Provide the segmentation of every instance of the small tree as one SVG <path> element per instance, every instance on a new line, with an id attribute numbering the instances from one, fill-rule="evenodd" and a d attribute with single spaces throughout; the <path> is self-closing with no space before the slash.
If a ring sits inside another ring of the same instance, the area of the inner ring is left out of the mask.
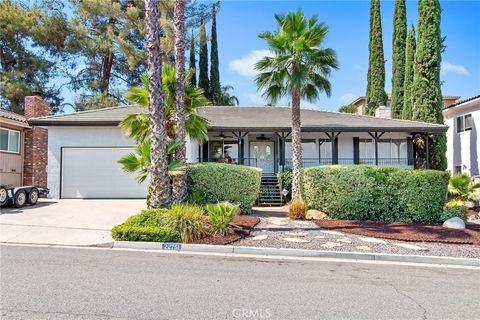
<path id="1" fill-rule="evenodd" d="M 357 106 L 353 104 L 348 104 L 350 105 L 344 105 L 340 107 L 339 107 L 338 111 L 342 113 L 347 113 L 356 114 L 357 112 Z"/>

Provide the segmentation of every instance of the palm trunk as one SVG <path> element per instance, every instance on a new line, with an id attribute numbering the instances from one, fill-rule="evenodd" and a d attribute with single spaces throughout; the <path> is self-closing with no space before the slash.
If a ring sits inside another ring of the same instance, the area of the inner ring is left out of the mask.
<path id="1" fill-rule="evenodd" d="M 292 95 L 292 199 L 300 199 L 300 192 L 299 188 L 300 182 L 300 171 L 302 154 L 301 141 L 301 128 L 300 105 L 300 94 L 298 91 L 294 91 Z"/>
<path id="2" fill-rule="evenodd" d="M 164 99 L 161 85 L 162 81 L 161 74 L 162 66 L 160 46 L 159 40 L 161 31 L 158 19 L 158 5 L 157 0 L 145 0 L 146 27 L 147 47 L 147 72 L 149 79 L 149 124 L 151 132 L 151 168 L 150 197 L 150 207 L 157 208 L 168 207 L 171 203 L 171 187 L 168 172 L 167 143 L 166 136 L 164 106 Z"/>
<path id="3" fill-rule="evenodd" d="M 185 31 L 185 18 L 184 14 L 185 6 L 185 0 L 176 0 L 174 6 L 175 47 L 175 68 L 176 72 L 175 93 L 175 113 L 176 135 L 176 140 L 179 144 L 179 146 L 175 153 L 175 159 L 185 164 L 186 157 L 185 134 L 185 112 L 184 99 L 185 91 L 184 87 L 185 75 L 185 43 L 184 39 Z M 187 189 L 186 172 L 181 172 L 183 173 L 173 176 L 173 198 L 174 202 L 182 202 L 186 201 L 188 196 Z"/>

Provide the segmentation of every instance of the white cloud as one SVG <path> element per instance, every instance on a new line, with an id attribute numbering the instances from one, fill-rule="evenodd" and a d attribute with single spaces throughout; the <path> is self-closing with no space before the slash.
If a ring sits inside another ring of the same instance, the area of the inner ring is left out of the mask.
<path id="1" fill-rule="evenodd" d="M 462 65 L 457 65 L 444 61 L 441 66 L 441 72 L 445 74 L 449 73 L 453 73 L 461 75 L 469 75 L 469 71 Z"/>
<path id="2" fill-rule="evenodd" d="M 262 49 L 260 50 L 251 50 L 249 54 L 243 57 L 229 62 L 229 69 L 234 71 L 238 73 L 243 76 L 250 77 L 255 77 L 258 73 L 254 68 L 255 63 L 262 58 L 266 56 L 272 56 L 272 53 L 268 50 Z"/>
<path id="3" fill-rule="evenodd" d="M 359 96 L 352 93 L 344 93 L 339 99 L 339 100 L 344 102 L 349 103 L 353 101 Z"/>

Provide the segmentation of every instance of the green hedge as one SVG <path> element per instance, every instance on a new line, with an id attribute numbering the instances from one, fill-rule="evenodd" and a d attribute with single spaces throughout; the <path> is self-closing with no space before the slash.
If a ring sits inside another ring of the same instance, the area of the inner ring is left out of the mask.
<path id="1" fill-rule="evenodd" d="M 112 228 L 112 238 L 116 240 L 131 241 L 167 242 L 181 242 L 181 236 L 179 232 L 172 228 L 167 226 L 161 226 L 163 223 L 163 217 L 164 211 L 156 209 L 147 209 L 149 210 L 144 210 L 139 214 L 132 216 L 123 223 Z"/>
<path id="2" fill-rule="evenodd" d="M 285 189 L 289 192 L 288 193 L 285 198 L 288 203 L 291 199 L 292 187 L 292 169 L 290 168 L 286 168 L 281 171 L 277 173 L 277 176 L 280 186 L 282 190 Z"/>
<path id="3" fill-rule="evenodd" d="M 443 208 L 446 198 L 449 173 L 431 170 L 415 170 L 389 167 L 367 166 L 321 166 L 302 169 L 301 180 L 301 189 L 302 197 L 309 207 L 327 212 L 332 218 L 340 219 L 413 222 L 442 222 Z"/>
<path id="4" fill-rule="evenodd" d="M 187 181 L 189 194 L 192 201 L 200 204 L 215 203 L 218 201 L 227 201 L 235 204 L 239 204 L 242 212 L 249 213 L 260 193 L 261 173 L 261 169 L 240 165 L 217 163 L 198 163 L 187 166 Z"/>

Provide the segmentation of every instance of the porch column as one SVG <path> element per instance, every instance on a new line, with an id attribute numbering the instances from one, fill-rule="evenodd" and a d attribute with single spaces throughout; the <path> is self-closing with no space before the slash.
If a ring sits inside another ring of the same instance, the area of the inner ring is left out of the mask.
<path id="1" fill-rule="evenodd" d="M 360 145 L 360 141 L 359 137 L 354 137 L 353 140 L 353 163 L 356 164 L 360 164 L 360 148 L 359 150 Z"/>
<path id="2" fill-rule="evenodd" d="M 429 160 L 429 134 L 427 133 L 424 134 L 425 138 L 425 169 L 429 169 L 430 167 Z"/>
<path id="3" fill-rule="evenodd" d="M 338 141 L 337 139 L 341 132 L 325 132 L 331 143 L 332 153 L 332 164 L 338 164 Z"/>
<path id="4" fill-rule="evenodd" d="M 414 165 L 414 155 L 413 140 L 413 136 L 411 137 L 407 137 L 407 160 L 408 165 Z"/>
<path id="5" fill-rule="evenodd" d="M 245 133 L 239 132 L 232 132 L 233 135 L 237 138 L 238 148 L 238 163 L 240 164 L 244 164 L 244 137 L 249 133 L 247 132 L 243 132 Z"/>
<path id="6" fill-rule="evenodd" d="M 292 133 L 290 132 L 276 132 L 274 133 L 278 136 L 280 141 L 279 146 L 279 165 L 283 171 L 285 164 L 285 146 L 286 138 Z"/>
<path id="7" fill-rule="evenodd" d="M 325 142 L 325 140 L 321 139 L 317 139 L 319 140 L 318 149 L 319 147 L 318 156 L 319 165 L 322 165 L 321 160 L 321 147 Z"/>
<path id="8" fill-rule="evenodd" d="M 369 132 L 367 133 L 373 138 L 375 145 L 375 165 L 378 166 L 378 141 L 380 138 L 385 132 L 380 133 L 378 132 L 373 132 L 375 133 Z"/>

